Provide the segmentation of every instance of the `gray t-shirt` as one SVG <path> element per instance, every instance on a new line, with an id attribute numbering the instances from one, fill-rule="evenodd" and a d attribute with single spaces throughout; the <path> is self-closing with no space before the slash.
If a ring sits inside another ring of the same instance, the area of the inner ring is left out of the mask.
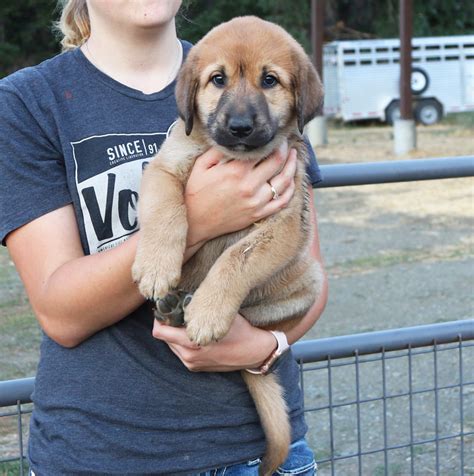
<path id="1" fill-rule="evenodd" d="M 239 372 L 221 373 L 190 373 L 164 343 L 152 338 L 153 316 L 145 304 L 126 318 L 94 335 L 75 348 L 67 350 L 43 334 L 33 400 L 35 404 L 30 426 L 29 455 L 31 467 L 38 476 L 88 474 L 113 475 L 183 474 L 247 460 L 261 455 L 266 444 L 254 406 Z M 158 93 L 147 95 L 118 83 L 98 70 L 77 49 L 57 56 L 35 67 L 22 70 L 0 81 L 0 238 L 3 243 L 8 233 L 32 220 L 69 203 L 73 203 L 85 254 L 96 253 L 118 245 L 137 229 L 136 205 L 143 168 L 160 147 L 177 116 L 173 83 Z M 291 414 L 294 440 L 301 438 L 306 430 L 302 409 L 302 395 L 298 385 L 298 367 L 289 352 L 279 368 Z M 320 180 L 318 166 L 314 163 L 307 169 L 313 184 Z M 185 54 L 191 46 L 183 42 Z"/>

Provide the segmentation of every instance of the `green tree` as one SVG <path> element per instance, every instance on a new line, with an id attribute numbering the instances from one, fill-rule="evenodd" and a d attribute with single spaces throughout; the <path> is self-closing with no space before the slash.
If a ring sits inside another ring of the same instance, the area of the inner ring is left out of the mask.
<path id="1" fill-rule="evenodd" d="M 0 5 L 0 76 L 4 76 L 22 67 L 37 63 L 59 52 L 59 45 L 52 32 L 52 22 L 56 15 L 56 0 L 1 0 Z"/>
<path id="2" fill-rule="evenodd" d="M 270 21 L 276 22 L 286 29 L 309 50 L 310 46 L 310 0 L 242 0 L 238 2 L 231 0 L 189 0 L 184 2 L 181 13 L 178 18 L 178 29 L 180 36 L 194 43 L 207 33 L 214 26 L 237 16 L 248 15 L 255 15 Z"/>
<path id="3" fill-rule="evenodd" d="M 371 34 L 379 38 L 397 37 L 399 33 L 398 24 L 399 0 L 327 0 L 327 7 L 329 24 L 333 24 L 338 21 L 342 21 L 347 26 L 355 30 Z M 451 35 L 474 34 L 474 2 L 470 0 L 413 0 L 414 20 L 413 28 L 414 36 L 446 36 Z"/>
<path id="4" fill-rule="evenodd" d="M 59 16 L 56 7 L 57 0 L 0 0 L 0 77 L 22 67 L 37 63 L 60 52 L 59 44 L 52 31 L 52 23 Z M 239 15 L 254 15 L 278 23 L 289 31 L 305 48 L 310 54 L 311 0 L 219 0 L 184 0 L 184 4 L 178 17 L 178 29 L 180 37 L 196 42 L 214 26 Z M 398 36 L 398 16 L 399 0 L 326 0 L 326 26 L 328 39 L 338 39 L 338 25 L 346 26 L 349 33 L 353 30 L 381 38 Z M 414 36 L 434 36 L 474 34 L 474 0 L 414 0 Z"/>

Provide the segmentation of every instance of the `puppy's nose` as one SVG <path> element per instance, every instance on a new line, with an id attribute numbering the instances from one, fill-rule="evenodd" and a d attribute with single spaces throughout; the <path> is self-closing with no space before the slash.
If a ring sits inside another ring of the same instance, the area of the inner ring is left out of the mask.
<path id="1" fill-rule="evenodd" d="M 239 138 L 243 138 L 249 136 L 253 131 L 253 119 L 249 116 L 232 116 L 228 122 L 228 126 L 230 133 L 234 136 Z"/>

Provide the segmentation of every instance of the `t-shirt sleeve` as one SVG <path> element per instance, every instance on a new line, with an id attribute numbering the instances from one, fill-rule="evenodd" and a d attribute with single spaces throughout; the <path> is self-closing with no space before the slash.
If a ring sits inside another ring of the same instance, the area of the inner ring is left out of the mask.
<path id="1" fill-rule="evenodd" d="M 322 181 L 322 177 L 321 173 L 313 148 L 310 143 L 308 138 L 305 136 L 304 138 L 306 146 L 307 146 L 309 155 L 308 156 L 308 163 L 306 169 L 310 184 L 314 187 L 320 182 Z"/>
<path id="2" fill-rule="evenodd" d="M 5 238 L 10 232 L 31 221 L 72 201 L 68 187 L 64 162 L 61 152 L 48 137 L 46 113 L 29 98 L 24 98 L 14 86 L 2 80 L 0 84 L 0 241 L 5 246 Z M 44 123 L 40 124 L 43 116 Z"/>

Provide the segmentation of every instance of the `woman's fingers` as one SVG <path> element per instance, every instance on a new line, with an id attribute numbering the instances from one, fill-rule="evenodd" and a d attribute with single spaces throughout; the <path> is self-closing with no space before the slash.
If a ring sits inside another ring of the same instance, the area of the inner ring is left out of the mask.
<path id="1" fill-rule="evenodd" d="M 270 154 L 267 158 L 256 165 L 252 172 L 252 176 L 257 183 L 262 183 L 266 182 L 282 171 L 287 161 L 289 154 L 287 140 L 281 144 L 281 146 Z"/>
<path id="2" fill-rule="evenodd" d="M 198 345 L 189 340 L 187 336 L 186 331 L 184 327 L 174 327 L 161 323 L 155 319 L 152 333 L 155 338 L 162 340 L 170 344 L 174 344 L 185 347 L 190 349 L 197 350 L 201 348 Z"/>
<path id="3" fill-rule="evenodd" d="M 290 200 L 294 192 L 294 178 L 296 171 L 297 164 L 296 153 L 296 149 L 291 149 L 288 160 L 283 169 L 279 174 L 260 185 L 257 195 L 256 202 L 258 205 L 257 214 L 257 218 L 260 219 L 272 214 L 286 206 Z"/>
<path id="4" fill-rule="evenodd" d="M 289 154 L 288 159 L 283 169 L 275 176 L 269 179 L 267 182 L 269 185 L 268 189 L 270 190 L 270 199 L 276 200 L 280 196 L 284 194 L 294 181 L 294 177 L 296 172 L 297 162 L 296 149 L 291 149 Z"/>
<path id="5" fill-rule="evenodd" d="M 271 199 L 260 209 L 257 217 L 257 221 L 273 214 L 286 207 L 290 201 L 295 191 L 295 184 L 293 180 L 288 188 L 276 199 Z"/>
<path id="6" fill-rule="evenodd" d="M 222 159 L 223 159 L 224 155 L 223 153 L 215 148 L 209 149 L 197 158 L 194 166 L 205 170 L 219 164 Z"/>

